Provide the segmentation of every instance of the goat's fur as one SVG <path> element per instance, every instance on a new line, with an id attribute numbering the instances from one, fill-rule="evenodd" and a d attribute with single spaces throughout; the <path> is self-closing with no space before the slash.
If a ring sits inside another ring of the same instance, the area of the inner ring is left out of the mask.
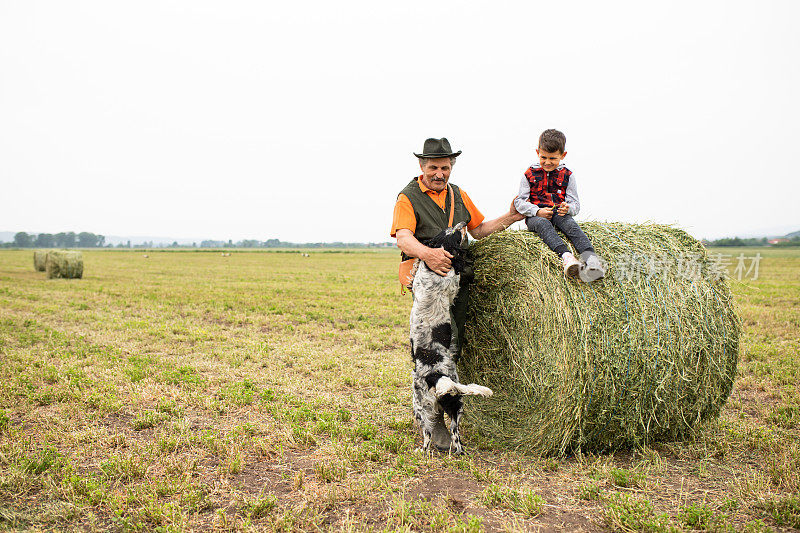
<path id="1" fill-rule="evenodd" d="M 462 244 L 464 237 L 464 223 L 458 223 L 455 227 L 446 229 L 426 244 L 430 247 L 442 247 L 454 256 L 452 260 L 453 268 L 444 276 L 438 275 L 420 260 L 412 285 L 413 301 L 410 319 L 410 339 L 414 368 L 412 375 L 413 411 L 423 435 L 423 450 L 430 450 L 432 433 L 438 417 L 444 411 L 450 420 L 451 451 L 457 454 L 464 453 L 458 430 L 459 420 L 463 412 L 462 395 L 492 396 L 492 392 L 489 388 L 474 384 L 466 385 L 459 383 L 456 367 L 457 343 L 453 333 L 451 308 L 459 289 L 465 254 Z"/>

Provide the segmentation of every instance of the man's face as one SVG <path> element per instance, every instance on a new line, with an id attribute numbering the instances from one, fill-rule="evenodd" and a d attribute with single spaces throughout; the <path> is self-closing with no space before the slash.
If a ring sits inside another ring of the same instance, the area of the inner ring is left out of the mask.
<path id="1" fill-rule="evenodd" d="M 446 188 L 450 173 L 452 168 L 450 158 L 446 158 L 429 159 L 420 161 L 420 165 L 423 173 L 421 179 L 423 184 L 427 187 L 437 192 L 441 192 Z"/>
<path id="2" fill-rule="evenodd" d="M 549 172 L 556 169 L 568 152 L 548 152 L 538 149 L 536 151 L 539 158 L 539 162 L 541 166 L 545 171 Z"/>

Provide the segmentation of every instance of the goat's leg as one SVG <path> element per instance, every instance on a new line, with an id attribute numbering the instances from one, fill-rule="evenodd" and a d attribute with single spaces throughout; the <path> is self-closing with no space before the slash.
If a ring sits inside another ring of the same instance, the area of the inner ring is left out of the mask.
<path id="1" fill-rule="evenodd" d="M 451 439 L 450 451 L 455 454 L 459 454 L 463 453 L 463 448 L 458 429 L 459 420 L 463 411 L 463 399 L 458 395 L 449 395 L 441 396 L 438 400 L 444 411 L 448 416 L 450 420 L 450 425 L 449 427 Z"/>
<path id="2" fill-rule="evenodd" d="M 423 407 L 423 395 L 424 391 L 418 386 L 416 372 L 412 371 L 411 375 L 412 379 L 411 387 L 412 391 L 412 408 L 415 419 L 421 428 L 423 425 L 423 419 L 422 415 Z"/>
<path id="3" fill-rule="evenodd" d="M 427 414 L 422 417 L 421 429 L 423 440 L 421 451 L 426 452 L 430 452 L 432 444 L 432 435 L 435 423 L 434 422 L 434 417 Z"/>
<path id="4" fill-rule="evenodd" d="M 460 409 L 452 415 L 450 415 L 450 429 L 452 441 L 453 454 L 459 455 L 464 453 L 464 449 L 460 439 L 459 424 L 460 419 L 463 413 L 463 409 Z"/>
<path id="5" fill-rule="evenodd" d="M 432 446 L 441 451 L 448 451 L 451 449 L 452 441 L 449 430 L 444 420 L 444 414 L 442 405 L 438 400 L 438 393 L 437 384 L 445 379 L 441 373 L 435 372 L 424 375 L 424 381 L 427 386 L 424 398 L 428 401 L 435 416 L 433 420 L 431 437 L 432 441 Z"/>
<path id="6" fill-rule="evenodd" d="M 422 451 L 429 451 L 432 443 L 431 437 L 436 423 L 436 410 L 424 378 L 420 378 L 416 372 L 412 372 L 412 402 L 415 418 L 420 427 L 423 439 Z"/>
<path id="7" fill-rule="evenodd" d="M 415 363 L 415 367 L 411 372 L 412 411 L 415 419 L 421 430 L 423 430 L 425 426 L 425 395 L 427 391 L 424 378 L 419 375 Z M 414 341 L 412 337 L 411 342 L 411 349 L 412 359 L 414 356 Z"/>

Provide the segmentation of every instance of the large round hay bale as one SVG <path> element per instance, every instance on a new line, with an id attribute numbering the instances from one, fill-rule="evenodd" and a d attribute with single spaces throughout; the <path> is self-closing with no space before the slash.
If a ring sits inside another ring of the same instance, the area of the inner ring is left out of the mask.
<path id="1" fill-rule="evenodd" d="M 40 251 L 36 250 L 38 251 L 34 251 L 34 266 L 36 271 L 42 272 L 46 270 L 46 259 L 47 251 Z"/>
<path id="2" fill-rule="evenodd" d="M 71 279 L 78 278 L 82 278 L 84 266 L 82 253 L 75 251 L 49 251 L 46 257 L 46 266 L 47 276 L 49 279 L 56 278 L 67 278 Z"/>
<path id="3" fill-rule="evenodd" d="M 684 436 L 696 423 L 717 416 L 732 389 L 738 360 L 740 322 L 734 311 L 729 287 L 717 264 L 709 259 L 703 246 L 683 231 L 669 226 L 613 223 L 583 223 L 582 228 L 610 268 L 605 279 L 589 284 L 565 277 L 560 260 L 533 232 L 508 231 L 491 236 L 470 247 L 475 260 L 475 280 L 471 287 L 463 354 L 460 362 L 461 380 L 489 386 L 496 392 L 492 399 L 471 402 L 466 417 L 473 431 L 498 444 L 541 454 L 564 454 L 576 450 L 599 451 Z"/>

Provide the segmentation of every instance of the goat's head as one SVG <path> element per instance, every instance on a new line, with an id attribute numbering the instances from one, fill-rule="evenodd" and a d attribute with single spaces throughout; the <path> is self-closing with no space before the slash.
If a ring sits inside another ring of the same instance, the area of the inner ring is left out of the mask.
<path id="1" fill-rule="evenodd" d="M 465 264 L 466 256 L 466 249 L 463 245 L 465 239 L 466 229 L 466 223 L 460 222 L 453 227 L 445 229 L 425 243 L 428 247 L 435 248 L 443 248 L 453 256 L 453 267 L 457 273 L 461 273 Z"/>
<path id="2" fill-rule="evenodd" d="M 441 247 L 452 254 L 460 253 L 462 250 L 462 244 L 464 237 L 464 229 L 466 225 L 464 222 L 459 222 L 454 227 L 445 229 L 429 240 L 426 244 L 428 247 L 435 248 Z"/>

